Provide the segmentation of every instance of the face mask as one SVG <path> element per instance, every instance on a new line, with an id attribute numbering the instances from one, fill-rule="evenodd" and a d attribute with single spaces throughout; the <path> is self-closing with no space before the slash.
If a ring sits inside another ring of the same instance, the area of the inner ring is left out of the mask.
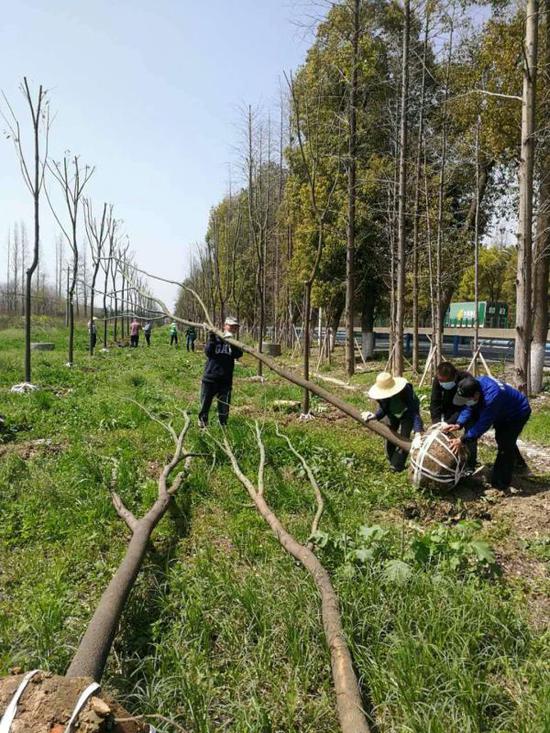
<path id="1" fill-rule="evenodd" d="M 440 386 L 445 390 L 449 390 L 453 389 L 456 385 L 455 381 L 451 381 L 447 382 L 439 382 Z"/>
<path id="2" fill-rule="evenodd" d="M 466 406 L 473 406 L 478 403 L 477 402 L 475 399 L 470 399 L 465 402 Z"/>

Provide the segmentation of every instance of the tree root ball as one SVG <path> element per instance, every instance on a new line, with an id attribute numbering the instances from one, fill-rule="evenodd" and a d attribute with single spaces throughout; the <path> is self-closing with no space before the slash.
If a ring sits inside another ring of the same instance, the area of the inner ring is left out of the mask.
<path id="1" fill-rule="evenodd" d="M 63 733 L 81 694 L 93 681 L 88 677 L 67 678 L 44 672 L 39 672 L 32 677 L 19 700 L 16 714 L 10 729 L 10 733 Z M 141 721 L 130 721 L 116 723 L 117 719 L 125 719 L 133 717 L 109 696 L 99 690 L 87 700 L 78 717 L 74 730 L 78 733 L 148 733 L 150 727 L 148 723 Z M 0 719 L 24 677 L 23 673 L 0 679 Z"/>
<path id="2" fill-rule="evenodd" d="M 462 474 L 467 457 L 467 449 L 463 446 L 457 456 L 451 453 L 449 446 L 449 437 L 436 425 L 424 434 L 420 448 L 410 452 L 409 474 L 414 485 L 420 488 L 443 493 L 452 489 L 458 482 Z"/>

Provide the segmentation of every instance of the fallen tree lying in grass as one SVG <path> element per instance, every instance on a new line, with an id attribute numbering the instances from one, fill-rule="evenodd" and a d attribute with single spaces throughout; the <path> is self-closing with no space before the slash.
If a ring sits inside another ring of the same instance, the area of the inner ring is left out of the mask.
<path id="1" fill-rule="evenodd" d="M 328 572 L 310 548 L 297 540 L 287 531 L 264 498 L 266 453 L 258 423 L 256 423 L 255 432 L 260 457 L 256 485 L 245 475 L 226 436 L 220 441 L 213 438 L 214 442 L 229 458 L 233 472 L 247 491 L 258 511 L 269 526 L 282 547 L 304 567 L 312 577 L 321 598 L 321 611 L 325 636 L 331 659 L 332 675 L 336 697 L 338 716 L 342 733 L 369 733 L 369 728 L 364 710 L 360 689 L 353 665 L 351 654 L 345 638 L 339 607 L 339 602 Z M 294 448 L 287 437 L 283 436 L 294 454 L 300 461 L 306 472 L 315 494 L 317 509 L 311 527 L 312 533 L 317 530 L 323 507 L 322 496 L 312 471 L 307 462 Z"/>
<path id="2" fill-rule="evenodd" d="M 159 475 L 157 497 L 151 508 L 139 519 L 128 509 L 115 491 L 111 491 L 113 507 L 132 533 L 121 563 L 104 591 L 64 677 L 37 671 L 26 675 L 11 676 L 0 680 L 0 733 L 70 733 L 78 721 L 78 733 L 145 733 L 153 728 L 142 720 L 144 716 L 132 716 L 99 692 L 99 685 L 121 616 L 141 567 L 154 529 L 165 514 L 174 495 L 180 487 L 188 470 L 192 454 L 184 452 L 184 441 L 190 425 L 190 418 L 183 412 L 184 424 L 178 435 L 171 424 L 164 423 L 145 410 L 151 418 L 163 426 L 174 442 L 173 454 Z M 183 730 L 180 726 L 170 721 L 175 730 Z M 183 470 L 173 474 L 183 461 Z M 82 695 L 82 708 L 78 711 L 78 702 Z"/>
<path id="3" fill-rule="evenodd" d="M 167 510 L 172 497 L 180 487 L 186 471 L 179 472 L 169 486 L 169 477 L 184 458 L 188 466 L 190 455 L 184 453 L 183 446 L 184 440 L 190 425 L 190 418 L 185 414 L 185 423 L 178 437 L 171 425 L 163 423 L 154 417 L 170 434 L 175 444 L 175 449 L 171 459 L 164 467 L 158 479 L 158 496 L 153 505 L 143 517 L 137 519 L 125 505 L 116 492 L 112 491 L 112 500 L 117 513 L 130 529 L 131 537 L 124 558 L 103 594 L 69 667 L 65 676 L 89 676 L 97 680 L 101 678 L 110 649 L 118 626 L 119 620 L 142 564 L 152 532 Z"/>

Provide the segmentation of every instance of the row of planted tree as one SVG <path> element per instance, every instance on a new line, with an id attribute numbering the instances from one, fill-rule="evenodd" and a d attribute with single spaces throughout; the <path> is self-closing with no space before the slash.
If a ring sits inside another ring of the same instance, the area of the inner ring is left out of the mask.
<path id="1" fill-rule="evenodd" d="M 322 309 L 324 322 L 334 330 L 343 319 L 347 335 L 346 360 L 349 375 L 355 370 L 353 325 L 361 323 L 365 355 L 369 355 L 375 317 L 390 321 L 396 373 L 403 371 L 403 326 L 413 326 L 413 367 L 419 368 L 418 326 L 430 325 L 438 358 L 441 351 L 444 315 L 466 270 L 473 275 L 472 299 L 480 300 L 479 262 L 490 260 L 491 231 L 517 230 L 516 288 L 509 306 L 516 315 L 515 379 L 520 388 L 540 391 L 548 326 L 548 289 L 550 217 L 550 1 L 529 0 L 522 9 L 511 3 L 424 2 L 417 5 L 343 0 L 333 6 L 319 23 L 305 62 L 295 74 L 284 75 L 277 115 L 266 115 L 250 107 L 243 112 L 243 136 L 239 164 L 243 173 L 240 186 L 230 183 L 227 195 L 211 209 L 205 240 L 197 252 L 187 282 L 221 320 L 229 310 L 255 331 L 261 350 L 268 324 L 278 339 L 292 340 L 302 326 L 306 361 L 313 310 Z M 184 291 L 177 306 L 180 314 L 196 314 L 196 301 Z"/>
<path id="2" fill-rule="evenodd" d="M 349 375 L 355 368 L 353 325 L 361 319 L 366 356 L 376 316 L 390 320 L 395 372 L 403 371 L 403 331 L 406 321 L 413 325 L 413 368 L 418 369 L 418 325 L 430 323 L 437 359 L 441 351 L 444 315 L 464 271 L 473 265 L 475 301 L 479 299 L 479 264 L 495 222 L 517 225 L 516 314 L 516 382 L 522 389 L 540 390 L 548 324 L 549 206 L 550 184 L 548 112 L 550 106 L 549 9 L 533 0 L 523 10 L 501 2 L 497 9 L 457 2 L 421 4 L 411 11 L 410 5 L 343 0 L 322 19 L 304 65 L 294 74 L 285 75 L 277 121 L 249 107 L 244 115 L 240 186 L 231 185 L 225 198 L 212 208 L 204 244 L 199 247 L 187 281 L 219 320 L 231 309 L 257 336 L 261 350 L 268 324 L 276 337 L 291 340 L 302 327 L 305 375 L 307 379 L 312 309 L 322 309 L 324 323 L 335 329 L 344 316 L 347 331 L 346 360 Z M 48 97 L 41 86 L 34 98 L 25 79 L 22 87 L 32 122 L 32 153 L 26 157 L 19 120 L 5 97 L 3 112 L 34 207 L 34 236 L 22 294 L 26 319 L 26 380 L 30 381 L 30 320 L 40 287 L 40 208 L 44 194 L 70 253 L 66 287 L 69 334 L 68 362 L 73 363 L 74 303 L 79 280 L 94 314 L 97 294 L 103 298 L 105 324 L 113 309 L 154 313 L 144 282 L 138 292 L 127 287 L 127 273 L 132 266 L 128 243 L 110 205 L 105 204 L 99 217 L 83 194 L 94 169 L 71 155 L 56 163 L 48 155 L 50 124 Z M 184 291 L 177 306 L 179 313 L 195 319 L 197 303 Z M 82 273 L 83 252 L 90 247 L 92 265 Z M 56 267 L 57 293 L 62 279 L 59 255 Z M 16 299 L 20 275 L 12 278 Z M 10 277 L 5 286 L 10 300 Z M 60 204 L 53 201 L 56 186 Z"/>
<path id="3" fill-rule="evenodd" d="M 31 317 L 36 314 L 57 315 L 64 307 L 68 332 L 68 364 L 72 366 L 74 359 L 75 312 L 79 316 L 81 304 L 84 316 L 89 318 L 89 351 L 93 354 L 95 343 L 93 321 L 97 314 L 101 316 L 104 349 L 108 342 L 108 325 L 112 321 L 112 338 L 116 341 L 129 333 L 129 318 L 135 316 L 149 317 L 154 306 L 147 284 L 133 273 L 133 260 L 128 236 L 123 233 L 123 222 L 115 217 L 112 203 L 103 203 L 100 215 L 95 211 L 92 201 L 84 196 L 86 187 L 95 170 L 92 166 L 82 164 L 78 155 L 66 154 L 60 162 L 49 156 L 51 124 L 48 93 L 42 86 L 34 93 L 25 77 L 21 87 L 31 121 L 32 141 L 27 148 L 19 117 L 4 94 L 1 114 L 7 126 L 6 137 L 13 142 L 24 182 L 32 197 L 34 206 L 34 222 L 32 243 L 29 247 L 24 223 L 8 234 L 6 279 L 1 295 L 2 311 L 8 314 L 21 312 L 25 319 L 25 382 L 31 382 Z M 44 196 L 60 232 L 56 245 L 55 286 L 47 285 L 45 271 L 40 278 L 41 252 L 41 206 Z M 52 192 L 56 187 L 59 195 L 57 203 Z M 63 258 L 65 245 L 70 257 Z M 89 253 L 92 266 L 87 266 Z M 130 272 L 134 284 L 130 286 Z"/>

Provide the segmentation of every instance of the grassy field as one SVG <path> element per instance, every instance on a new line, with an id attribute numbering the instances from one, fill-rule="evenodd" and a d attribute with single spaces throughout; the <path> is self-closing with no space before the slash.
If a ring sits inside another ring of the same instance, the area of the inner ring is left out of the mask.
<path id="1" fill-rule="evenodd" d="M 10 432 L 0 450 L 0 673 L 16 666 L 64 671 L 96 603 L 124 552 L 127 532 L 110 505 L 109 488 L 115 465 L 117 490 L 137 515 L 148 507 L 156 491 L 156 475 L 171 451 L 170 438 L 134 402 L 179 425 L 178 408 L 188 409 L 194 418 L 188 446 L 208 456 L 196 459 L 172 511 L 157 528 L 151 552 L 126 609 L 104 681 L 132 711 L 162 713 L 192 732 L 333 733 L 337 728 L 328 657 L 321 628 L 318 600 L 307 574 L 281 550 L 209 436 L 195 429 L 202 356 L 169 349 L 166 334 L 153 333 L 153 349 L 115 349 L 88 357 L 85 332 L 78 332 L 76 367 L 65 368 L 65 333 L 53 327 L 34 336 L 56 342 L 56 351 L 35 354 L 33 380 L 42 389 L 27 395 L 10 394 L 9 386 L 22 380 L 22 331 L 0 330 L 0 408 Z M 474 487 L 448 497 L 426 496 L 414 490 L 406 476 L 388 472 L 380 439 L 328 408 L 307 424 L 271 410 L 273 399 L 299 399 L 299 391 L 270 374 L 264 384 L 251 380 L 256 366 L 247 357 L 237 369 L 229 436 L 243 467 L 254 477 L 258 461 L 252 420 L 261 420 L 268 456 L 266 496 L 283 523 L 302 541 L 307 539 L 315 504 L 310 488 L 284 442 L 275 435 L 276 419 L 311 463 L 325 496 L 326 508 L 316 540 L 319 556 L 331 571 L 341 601 L 346 631 L 365 693 L 365 704 L 379 733 L 535 732 L 550 730 L 550 640 L 547 628 L 549 539 L 535 519 L 530 535 L 514 526 L 516 502 L 542 499 L 550 486 L 550 476 L 542 472 L 523 496 L 487 497 Z M 542 446 L 550 446 L 550 405 L 542 400 L 525 434 Z M 368 407 L 359 390 L 346 398 Z M 356 378 L 357 385 L 371 381 L 375 373 Z M 493 448 L 483 448 L 483 459 L 491 459 Z M 220 435 L 214 419 L 211 433 Z"/>

